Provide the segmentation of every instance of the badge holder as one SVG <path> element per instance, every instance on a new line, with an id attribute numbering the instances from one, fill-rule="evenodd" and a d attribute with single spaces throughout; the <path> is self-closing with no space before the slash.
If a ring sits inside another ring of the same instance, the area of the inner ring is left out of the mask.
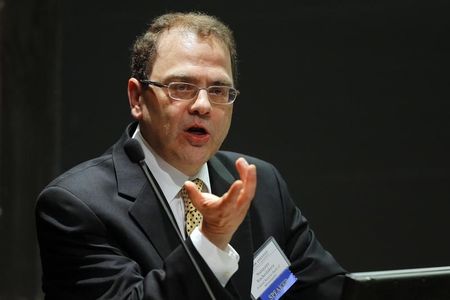
<path id="1" fill-rule="evenodd" d="M 251 295 L 253 300 L 261 299 L 262 300 L 278 300 L 297 280 L 296 276 L 289 270 L 290 262 L 283 252 L 273 237 L 270 237 L 255 253 L 254 257 Z"/>

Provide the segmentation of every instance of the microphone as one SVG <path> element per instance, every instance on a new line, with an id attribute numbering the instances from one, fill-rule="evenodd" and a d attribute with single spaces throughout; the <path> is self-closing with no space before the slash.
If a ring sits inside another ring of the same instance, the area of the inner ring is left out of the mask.
<path id="1" fill-rule="evenodd" d="M 216 299 L 202 271 L 196 261 L 192 253 L 185 242 L 183 237 L 171 212 L 167 201 L 160 191 L 158 187 L 155 179 L 148 168 L 145 162 L 145 155 L 139 142 L 135 139 L 132 138 L 125 142 L 124 149 L 127 155 L 132 162 L 139 164 L 139 165 L 144 173 L 164 211 L 177 235 L 180 242 L 186 253 L 193 265 L 208 293 L 211 299 L 215 300 Z"/>

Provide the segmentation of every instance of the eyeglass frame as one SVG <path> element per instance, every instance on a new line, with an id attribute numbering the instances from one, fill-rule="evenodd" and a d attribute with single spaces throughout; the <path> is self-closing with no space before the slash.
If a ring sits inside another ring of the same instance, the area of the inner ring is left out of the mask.
<path id="1" fill-rule="evenodd" d="M 200 87 L 194 84 L 186 82 L 176 82 L 178 81 L 171 82 L 167 84 L 164 84 L 160 82 L 148 80 L 139 80 L 142 84 L 146 84 L 148 86 L 152 85 L 161 88 L 166 88 L 168 89 L 169 97 L 177 101 L 191 101 L 197 98 L 200 91 L 200 90 L 204 90 L 206 91 L 208 96 L 208 100 L 212 103 L 220 105 L 228 105 L 233 104 L 237 97 L 240 93 L 236 88 L 230 86 L 220 85 L 214 85 L 206 87 Z M 196 87 L 197 88 L 197 92 L 195 94 L 191 99 L 187 99 L 175 98 L 171 95 L 169 86 L 172 84 L 185 84 Z M 208 89 L 216 87 L 222 88 L 225 87 L 229 89 L 229 91 L 235 91 L 235 94 L 234 99 L 228 102 L 216 102 L 210 99 Z"/>

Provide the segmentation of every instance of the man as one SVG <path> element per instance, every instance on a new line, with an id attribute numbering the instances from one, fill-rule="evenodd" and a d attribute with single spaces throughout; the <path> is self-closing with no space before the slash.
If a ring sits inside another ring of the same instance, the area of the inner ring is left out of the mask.
<path id="1" fill-rule="evenodd" d="M 177 13 L 164 15 L 156 19 L 145 34 L 135 42 L 132 60 L 132 77 L 128 83 L 128 94 L 132 117 L 138 121 L 128 127 L 120 140 L 102 156 L 79 165 L 50 183 L 39 196 L 36 208 L 38 233 L 43 270 L 43 288 L 47 299 L 208 299 L 209 295 L 177 237 L 142 170 L 125 152 L 124 146 L 132 137 L 139 142 L 145 152 L 145 163 L 157 181 L 158 189 L 169 204 L 177 225 L 216 299 L 250 299 L 253 271 L 253 254 L 272 236 L 292 264 L 290 268 L 298 279 L 285 295 L 298 299 L 339 299 L 343 270 L 321 246 L 289 196 L 286 184 L 273 166 L 258 159 L 234 153 L 218 151 L 230 127 L 233 103 L 239 93 L 234 87 L 236 79 L 236 53 L 232 33 L 226 26 L 213 17 L 197 13 Z"/>

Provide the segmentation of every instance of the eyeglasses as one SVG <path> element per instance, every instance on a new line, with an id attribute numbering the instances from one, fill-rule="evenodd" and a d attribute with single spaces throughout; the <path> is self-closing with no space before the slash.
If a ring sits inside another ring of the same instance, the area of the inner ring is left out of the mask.
<path id="1" fill-rule="evenodd" d="M 206 90 L 208 95 L 209 100 L 213 103 L 218 104 L 232 104 L 236 98 L 240 94 L 238 90 L 232 87 L 228 86 L 210 86 L 206 88 L 202 88 L 190 83 L 180 82 L 172 82 L 166 85 L 162 83 L 148 80 L 140 80 L 140 82 L 144 84 L 151 85 L 162 88 L 167 88 L 169 96 L 170 97 L 175 100 L 186 101 L 190 101 L 197 98 L 198 94 L 200 90 Z"/>

